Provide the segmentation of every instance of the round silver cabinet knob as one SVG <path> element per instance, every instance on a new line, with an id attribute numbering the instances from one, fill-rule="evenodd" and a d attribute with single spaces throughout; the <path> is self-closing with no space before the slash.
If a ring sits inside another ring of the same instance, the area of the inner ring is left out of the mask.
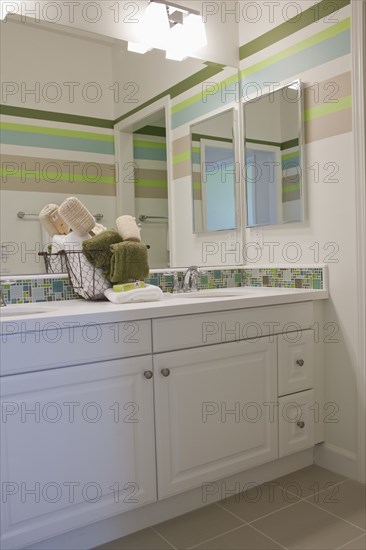
<path id="1" fill-rule="evenodd" d="M 301 368 L 304 364 L 304 360 L 302 359 L 298 359 L 297 361 L 296 359 L 296 364 L 300 366 Z"/>
<path id="2" fill-rule="evenodd" d="M 170 369 L 166 368 L 163 368 L 161 371 L 162 376 L 167 377 L 170 375 Z"/>
<path id="3" fill-rule="evenodd" d="M 300 429 L 303 429 L 305 426 L 305 422 L 303 421 L 299 421 L 298 420 L 297 425 Z"/>
<path id="4" fill-rule="evenodd" d="M 144 372 L 144 377 L 149 380 L 153 377 L 153 372 L 149 370 Z"/>

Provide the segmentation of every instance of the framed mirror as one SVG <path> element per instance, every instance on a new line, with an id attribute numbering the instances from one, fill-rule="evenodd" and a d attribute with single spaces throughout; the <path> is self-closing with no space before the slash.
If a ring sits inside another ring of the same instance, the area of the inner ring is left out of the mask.
<path id="1" fill-rule="evenodd" d="M 244 167 L 246 206 L 246 227 L 274 225 L 304 221 L 303 164 L 304 151 L 303 140 L 303 97 L 301 81 L 297 80 L 272 92 L 250 100 L 243 103 L 244 137 Z"/>
<path id="2" fill-rule="evenodd" d="M 191 126 L 192 189 L 193 211 L 193 227 L 194 233 L 202 233 L 226 230 L 237 229 L 237 186 L 239 174 L 237 169 L 236 154 L 236 135 L 237 113 L 234 109 L 230 109 L 205 119 Z"/>

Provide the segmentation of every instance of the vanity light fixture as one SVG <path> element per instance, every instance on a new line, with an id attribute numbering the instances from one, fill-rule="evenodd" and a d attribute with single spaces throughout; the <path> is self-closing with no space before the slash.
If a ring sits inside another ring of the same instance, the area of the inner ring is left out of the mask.
<path id="1" fill-rule="evenodd" d="M 207 44 L 206 29 L 199 11 L 164 0 L 150 0 L 140 24 L 141 26 L 140 32 L 141 40 L 138 42 L 128 42 L 128 51 L 144 54 L 154 48 L 166 50 L 166 58 L 179 61 L 184 59 Z"/>

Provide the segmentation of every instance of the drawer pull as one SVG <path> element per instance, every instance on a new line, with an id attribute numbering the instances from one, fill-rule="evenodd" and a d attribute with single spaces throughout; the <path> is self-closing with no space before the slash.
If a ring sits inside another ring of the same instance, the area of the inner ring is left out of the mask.
<path id="1" fill-rule="evenodd" d="M 144 372 L 144 377 L 149 380 L 152 379 L 153 375 L 153 372 L 149 370 Z"/>
<path id="2" fill-rule="evenodd" d="M 166 368 L 163 368 L 161 371 L 162 376 L 167 377 L 170 375 L 170 369 Z"/>
<path id="3" fill-rule="evenodd" d="M 305 426 L 305 422 L 303 421 L 299 421 L 298 420 L 297 425 L 300 429 L 303 429 Z"/>
<path id="4" fill-rule="evenodd" d="M 304 364 L 304 360 L 302 359 L 297 359 L 296 362 L 296 364 L 300 366 L 301 368 Z"/>

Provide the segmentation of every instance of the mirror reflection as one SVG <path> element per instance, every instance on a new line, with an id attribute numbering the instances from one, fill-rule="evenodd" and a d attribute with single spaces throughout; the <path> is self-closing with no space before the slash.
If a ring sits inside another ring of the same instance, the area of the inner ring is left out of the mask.
<path id="1" fill-rule="evenodd" d="M 234 109 L 223 112 L 191 126 L 192 187 L 194 220 L 194 233 L 210 232 L 224 230 L 235 229 L 237 225 L 236 200 L 236 184 L 237 178 L 235 156 L 234 129 Z"/>
<path id="2" fill-rule="evenodd" d="M 247 227 L 284 224 L 303 221 L 303 186 L 301 165 L 303 153 L 301 128 L 302 122 L 302 104 L 301 85 L 300 81 L 296 81 L 275 91 L 244 103 L 243 108 L 244 116 L 246 200 L 246 211 Z"/>
<path id="3" fill-rule="evenodd" d="M 134 176 L 135 214 L 137 222 L 141 224 L 141 237 L 143 242 L 147 243 L 151 247 L 149 253 L 149 262 L 150 268 L 156 268 L 169 267 L 170 260 L 168 222 L 168 182 L 165 110 L 156 113 L 148 119 L 144 119 L 144 124 L 133 133 Z"/>

